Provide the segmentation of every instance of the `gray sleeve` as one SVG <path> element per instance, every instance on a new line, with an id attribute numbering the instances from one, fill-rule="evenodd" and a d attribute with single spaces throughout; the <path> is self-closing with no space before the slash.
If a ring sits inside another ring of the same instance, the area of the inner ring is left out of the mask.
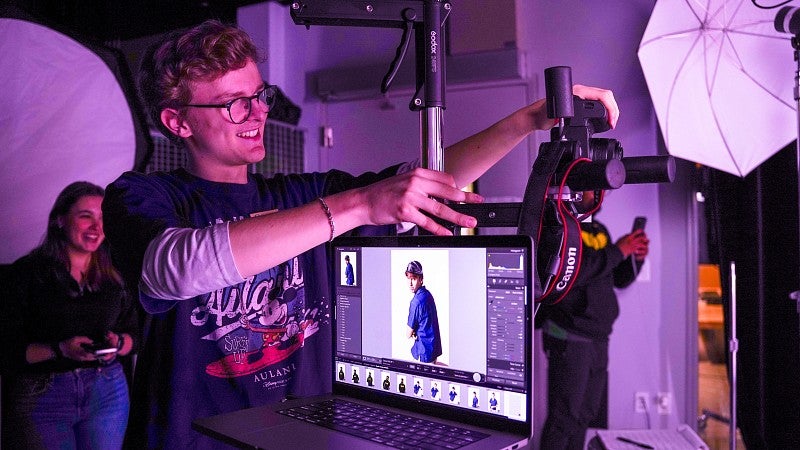
<path id="1" fill-rule="evenodd" d="M 213 225 L 202 229 L 168 228 L 150 242 L 145 252 L 141 271 L 140 293 L 153 299 L 184 300 L 245 281 L 236 268 L 230 245 L 227 223 Z M 402 174 L 420 166 L 419 159 L 400 165 L 397 173 Z M 397 225 L 399 233 L 407 231 L 416 225 L 409 223 L 402 223 Z"/>
<path id="2" fill-rule="evenodd" d="M 142 268 L 140 290 L 146 296 L 157 299 L 184 300 L 245 281 L 236 267 L 231 250 L 227 223 L 220 223 L 202 229 L 168 228 L 150 242 L 145 252 Z"/>

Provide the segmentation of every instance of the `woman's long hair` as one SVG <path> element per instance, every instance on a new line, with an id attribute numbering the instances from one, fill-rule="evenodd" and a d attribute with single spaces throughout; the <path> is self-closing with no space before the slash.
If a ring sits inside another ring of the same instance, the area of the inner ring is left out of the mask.
<path id="1" fill-rule="evenodd" d="M 86 181 L 76 181 L 64 188 L 58 196 L 49 214 L 46 234 L 41 245 L 34 252 L 47 260 L 65 267 L 67 275 L 72 268 L 67 249 L 69 244 L 68 237 L 65 231 L 59 224 L 59 217 L 65 216 L 74 204 L 86 196 L 104 196 L 104 188 Z M 109 250 L 106 241 L 92 254 L 84 281 L 83 287 L 93 291 L 99 290 L 102 285 L 109 282 L 123 287 L 123 280 L 120 274 L 112 264 Z M 61 281 L 65 284 L 69 281 L 62 271 L 55 271 L 59 278 L 66 278 Z"/>

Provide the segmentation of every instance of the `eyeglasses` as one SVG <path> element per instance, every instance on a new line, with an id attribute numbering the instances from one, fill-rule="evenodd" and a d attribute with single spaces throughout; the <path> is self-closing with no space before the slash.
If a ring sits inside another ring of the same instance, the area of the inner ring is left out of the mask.
<path id="1" fill-rule="evenodd" d="M 274 106 L 277 90 L 277 86 L 264 83 L 263 88 L 254 95 L 246 97 L 239 97 L 222 104 L 188 104 L 182 105 L 188 107 L 215 108 L 223 108 L 227 109 L 231 121 L 236 124 L 240 124 L 246 121 L 250 116 L 252 109 L 252 101 L 256 99 L 267 106 L 268 110 Z"/>

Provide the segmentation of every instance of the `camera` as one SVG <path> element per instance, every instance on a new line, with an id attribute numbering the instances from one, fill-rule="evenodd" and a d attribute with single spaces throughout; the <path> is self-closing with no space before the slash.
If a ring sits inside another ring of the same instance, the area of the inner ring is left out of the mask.
<path id="1" fill-rule="evenodd" d="M 550 185 L 560 187 L 562 183 L 572 191 L 616 189 L 624 184 L 670 182 L 674 179 L 675 169 L 674 158 L 670 156 L 624 157 L 623 147 L 618 140 L 592 137 L 596 133 L 601 133 L 610 130 L 606 109 L 600 101 L 582 99 L 572 94 L 572 83 L 571 68 L 566 66 L 555 66 L 545 70 L 546 105 L 548 118 L 559 119 L 559 124 L 551 130 L 551 141 L 540 145 L 539 158 L 551 158 L 550 163 L 556 165 Z"/>
<path id="2" fill-rule="evenodd" d="M 671 156 L 660 156 L 625 158 L 622 146 L 617 140 L 594 138 L 593 134 L 609 130 L 607 111 L 601 102 L 582 99 L 572 94 L 571 68 L 564 66 L 556 66 L 545 70 L 547 117 L 558 120 L 558 125 L 551 130 L 551 141 L 541 144 L 526 190 L 519 218 L 518 233 L 531 235 L 537 243 L 537 273 L 539 282 L 536 300 L 548 304 L 558 303 L 568 293 L 578 276 L 582 254 L 580 222 L 599 207 L 602 196 L 590 211 L 578 211 L 574 203 L 581 200 L 583 191 L 615 189 L 627 183 L 672 182 L 675 172 L 675 161 Z"/>
<path id="3" fill-rule="evenodd" d="M 581 200 L 583 191 L 616 189 L 625 184 L 671 182 L 675 175 L 675 162 L 672 156 L 625 157 L 621 143 L 614 139 L 595 138 L 594 134 L 609 131 L 608 114 L 602 102 L 582 99 L 572 94 L 571 67 L 558 66 L 545 69 L 546 105 L 548 117 L 559 121 L 551 131 L 551 140 L 541 144 L 530 174 L 521 203 L 463 204 L 450 204 L 451 209 L 477 218 L 477 227 L 516 227 L 517 233 L 530 236 L 536 244 L 536 270 L 534 274 L 535 301 L 547 304 L 557 303 L 568 293 L 578 276 L 582 254 L 580 221 L 588 215 L 577 210 L 575 203 Z M 457 227 L 441 222 L 455 233 Z"/>

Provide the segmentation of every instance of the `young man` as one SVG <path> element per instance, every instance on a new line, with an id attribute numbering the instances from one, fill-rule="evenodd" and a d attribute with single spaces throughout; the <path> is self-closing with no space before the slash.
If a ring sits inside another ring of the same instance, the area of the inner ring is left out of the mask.
<path id="1" fill-rule="evenodd" d="M 405 164 L 355 177 L 342 172 L 276 176 L 270 179 L 248 173 L 248 165 L 265 157 L 263 133 L 275 88 L 264 83 L 256 65 L 259 56 L 251 39 L 241 30 L 211 20 L 188 30 L 169 34 L 143 57 L 138 85 L 151 118 L 164 134 L 185 145 L 187 167 L 167 173 L 126 173 L 109 186 L 103 206 L 107 236 L 130 286 L 139 287 L 139 299 L 149 315 L 136 372 L 129 441 L 133 447 L 213 447 L 219 443 L 191 430 L 191 422 L 197 418 L 329 391 L 331 367 L 330 312 L 326 297 L 329 276 L 324 243 L 339 235 L 365 225 L 415 224 L 437 235 L 450 233 L 428 216 L 434 216 L 470 228 L 476 219 L 457 213 L 435 198 L 458 202 L 481 202 L 481 196 L 458 189 L 477 178 L 534 130 L 551 128 L 553 121 L 547 118 L 542 100 L 516 112 L 487 129 L 446 149 L 446 174 Z M 613 126 L 619 113 L 610 91 L 575 85 L 575 94 L 605 102 Z"/>
<path id="2" fill-rule="evenodd" d="M 606 227 L 595 219 L 581 223 L 583 252 L 579 274 L 575 284 L 566 297 L 555 305 L 542 307 L 539 312 L 545 318 L 543 340 L 548 359 L 548 415 L 542 432 L 541 449 L 583 449 L 586 429 L 590 426 L 605 428 L 600 409 L 606 395 L 608 379 L 608 341 L 619 307 L 614 289 L 626 287 L 634 282 L 648 252 L 650 242 L 643 230 L 637 230 L 613 243 Z M 595 191 L 587 191 L 576 206 L 581 214 L 595 209 Z"/>
<path id="3" fill-rule="evenodd" d="M 407 323 L 407 337 L 413 341 L 411 352 L 414 359 L 425 363 L 435 363 L 437 358 L 442 355 L 442 349 L 437 310 L 433 295 L 423 284 L 424 277 L 421 263 L 412 260 L 407 266 L 405 274 L 409 284 L 409 288 L 413 295 L 409 308 Z"/>

